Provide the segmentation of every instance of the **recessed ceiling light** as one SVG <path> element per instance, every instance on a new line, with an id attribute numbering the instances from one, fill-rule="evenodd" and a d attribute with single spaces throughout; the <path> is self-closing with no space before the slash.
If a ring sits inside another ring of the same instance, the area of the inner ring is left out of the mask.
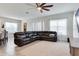
<path id="1" fill-rule="evenodd" d="M 29 12 L 24 12 L 27 14 L 29 14 Z"/>

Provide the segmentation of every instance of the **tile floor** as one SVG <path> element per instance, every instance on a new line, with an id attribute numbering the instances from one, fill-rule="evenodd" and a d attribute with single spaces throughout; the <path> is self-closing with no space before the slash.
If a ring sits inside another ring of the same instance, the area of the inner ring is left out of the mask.
<path id="1" fill-rule="evenodd" d="M 36 55 L 41 56 L 45 56 L 43 55 L 48 56 L 55 56 L 53 55 L 57 56 L 55 55 L 61 56 L 65 55 L 63 56 L 69 56 L 70 55 L 69 52 L 69 46 L 67 42 L 65 43 L 60 42 L 56 43 L 54 43 L 46 41 L 37 41 L 30 44 L 26 45 L 22 47 L 19 47 L 14 44 L 14 40 L 13 35 L 9 35 L 9 38 L 7 44 L 4 46 L 5 45 L 1 46 L 0 47 L 0 56 L 15 56 L 15 55 L 19 56 L 23 55 L 21 56 L 35 56 Z"/>

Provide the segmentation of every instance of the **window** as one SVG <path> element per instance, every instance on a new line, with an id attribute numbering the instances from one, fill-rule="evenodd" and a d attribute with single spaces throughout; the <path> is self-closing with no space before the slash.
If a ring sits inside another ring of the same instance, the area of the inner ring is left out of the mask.
<path id="1" fill-rule="evenodd" d="M 50 20 L 50 31 L 56 31 L 58 35 L 58 38 L 61 39 L 65 38 L 63 39 L 67 38 L 67 19 L 60 19 L 56 20 Z"/>
<path id="2" fill-rule="evenodd" d="M 41 21 L 37 22 L 39 21 L 35 22 L 32 22 L 30 26 L 30 31 L 42 31 L 42 22 Z"/>
<path id="3" fill-rule="evenodd" d="M 50 31 L 56 31 L 57 33 L 57 20 L 51 20 L 50 23 Z"/>
<path id="4" fill-rule="evenodd" d="M 61 34 L 62 35 L 67 35 L 67 23 L 66 19 L 62 19 L 57 21 L 58 25 L 57 28 L 58 26 L 58 31 L 56 31 L 60 34 L 59 35 Z"/>
<path id="5" fill-rule="evenodd" d="M 17 23 L 14 23 L 6 22 L 5 25 L 6 30 L 10 33 L 18 32 L 17 31 Z"/>
<path id="6" fill-rule="evenodd" d="M 42 30 L 41 25 L 42 27 L 41 22 L 38 22 L 34 23 L 33 27 L 34 25 L 34 31 L 41 31 Z"/>

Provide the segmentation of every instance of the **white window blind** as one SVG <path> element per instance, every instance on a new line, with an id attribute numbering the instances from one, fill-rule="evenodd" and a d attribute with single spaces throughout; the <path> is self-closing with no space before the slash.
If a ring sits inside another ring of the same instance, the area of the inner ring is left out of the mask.
<path id="1" fill-rule="evenodd" d="M 67 19 L 59 19 L 57 20 L 50 20 L 50 31 L 56 31 L 58 35 L 58 39 L 61 40 L 67 40 Z"/>
<path id="2" fill-rule="evenodd" d="M 31 26 L 31 31 L 42 31 L 43 27 L 42 29 L 43 25 L 43 24 L 40 20 L 39 22 L 32 22 L 30 26 Z"/>
<path id="3" fill-rule="evenodd" d="M 41 22 L 38 22 L 34 23 L 33 27 L 34 25 L 34 31 L 41 31 L 42 29 L 42 23 Z"/>

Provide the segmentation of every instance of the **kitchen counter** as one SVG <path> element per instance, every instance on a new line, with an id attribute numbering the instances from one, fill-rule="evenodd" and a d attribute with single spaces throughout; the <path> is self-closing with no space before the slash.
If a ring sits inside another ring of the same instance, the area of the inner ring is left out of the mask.
<path id="1" fill-rule="evenodd" d="M 71 55 L 75 56 L 79 56 L 79 39 L 73 39 L 70 43 L 70 51 Z"/>

